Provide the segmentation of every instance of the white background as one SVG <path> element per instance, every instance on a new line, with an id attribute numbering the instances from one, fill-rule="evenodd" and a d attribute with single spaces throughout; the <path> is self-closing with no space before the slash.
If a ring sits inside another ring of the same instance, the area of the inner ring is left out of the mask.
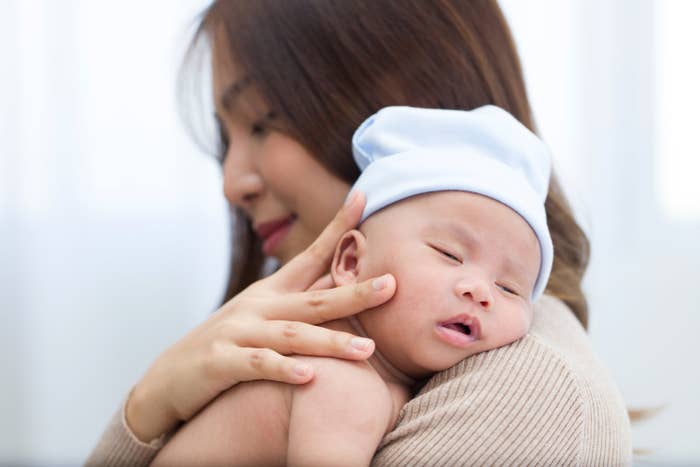
<path id="1" fill-rule="evenodd" d="M 226 211 L 217 164 L 192 144 L 176 115 L 175 76 L 192 21 L 205 0 L 94 1 L 0 0 L 0 435 L 0 463 L 73 464 L 82 462 L 126 393 L 156 355 L 214 309 L 223 291 L 229 250 Z M 591 305 L 591 338 L 631 406 L 667 406 L 658 416 L 634 428 L 634 446 L 654 450 L 647 462 L 700 463 L 697 424 L 700 414 L 697 330 L 700 326 L 700 249 L 696 243 L 700 235 L 700 151 L 697 137 L 700 71 L 697 56 L 699 3 L 692 0 L 501 0 L 519 48 L 538 127 L 555 154 L 555 166 L 593 243 L 593 260 L 585 282 Z"/>

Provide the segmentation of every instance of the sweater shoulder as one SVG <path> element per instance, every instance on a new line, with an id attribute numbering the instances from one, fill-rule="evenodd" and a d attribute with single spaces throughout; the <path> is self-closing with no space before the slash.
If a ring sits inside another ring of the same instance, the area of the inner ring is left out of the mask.
<path id="1" fill-rule="evenodd" d="M 376 465 L 414 464 L 431 463 L 437 465 L 459 463 L 502 465 L 528 463 L 565 465 L 626 464 L 629 447 L 629 425 L 624 407 L 611 379 L 596 357 L 585 332 L 565 305 L 554 298 L 546 297 L 536 305 L 534 324 L 530 333 L 513 344 L 476 355 L 432 377 L 418 395 L 404 406 L 395 429 L 385 437 L 375 458 Z M 591 427 L 605 427 L 602 435 L 595 433 Z"/>

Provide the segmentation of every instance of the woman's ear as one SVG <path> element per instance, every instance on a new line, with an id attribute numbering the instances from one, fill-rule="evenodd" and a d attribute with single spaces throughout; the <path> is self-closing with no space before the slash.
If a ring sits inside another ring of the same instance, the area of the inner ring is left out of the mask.
<path id="1" fill-rule="evenodd" d="M 359 230 L 352 230 L 345 233 L 341 238 L 336 247 L 331 267 L 331 274 L 336 286 L 352 284 L 357 283 L 360 272 L 360 263 L 366 251 L 366 238 Z"/>

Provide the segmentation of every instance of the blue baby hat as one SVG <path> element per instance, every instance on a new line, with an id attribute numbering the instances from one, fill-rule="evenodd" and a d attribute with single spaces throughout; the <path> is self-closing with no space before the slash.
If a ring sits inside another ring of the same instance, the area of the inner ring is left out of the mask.
<path id="1" fill-rule="evenodd" d="M 471 111 L 401 107 L 386 107 L 364 121 L 352 136 L 353 157 L 362 172 L 350 191 L 360 190 L 366 195 L 367 201 L 361 221 L 388 205 L 422 193 L 452 190 L 459 190 L 481 194 L 507 205 L 528 222 L 538 238 L 541 256 L 540 271 L 533 290 L 532 301 L 536 300 L 544 291 L 551 271 L 553 258 L 553 245 L 547 225 L 544 204 L 547 195 L 551 166 L 551 157 L 548 148 L 540 139 L 506 111 L 496 106 L 488 105 Z"/>

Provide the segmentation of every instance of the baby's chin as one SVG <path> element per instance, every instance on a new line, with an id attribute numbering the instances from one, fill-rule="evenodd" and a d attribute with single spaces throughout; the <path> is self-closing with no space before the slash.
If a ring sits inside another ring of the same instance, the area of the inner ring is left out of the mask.
<path id="1" fill-rule="evenodd" d="M 465 360 L 482 352 L 478 351 L 465 353 L 458 356 L 442 356 L 434 355 L 433 358 L 424 359 L 411 369 L 404 372 L 416 381 L 431 376 L 436 373 L 447 370 L 459 364 Z"/>
<path id="2" fill-rule="evenodd" d="M 484 340 L 475 342 L 471 348 L 461 349 L 456 355 L 453 349 L 445 355 L 441 352 L 437 352 L 433 354 L 432 358 L 422 358 L 420 364 L 420 370 L 413 369 L 411 377 L 415 379 L 422 379 L 436 373 L 447 370 L 475 356 L 485 352 L 509 346 L 523 338 L 527 333 L 516 338 L 512 338 L 496 343 Z"/>

